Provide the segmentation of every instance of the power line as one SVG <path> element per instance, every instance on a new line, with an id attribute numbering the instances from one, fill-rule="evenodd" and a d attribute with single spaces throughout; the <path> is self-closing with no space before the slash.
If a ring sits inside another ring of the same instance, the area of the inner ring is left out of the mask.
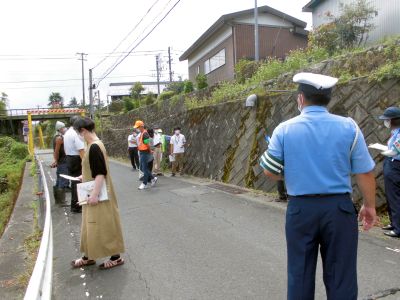
<path id="1" fill-rule="evenodd" d="M 114 53 L 125 40 L 131 35 L 142 22 L 147 15 L 149 14 L 152 9 L 160 0 L 156 0 L 150 7 L 145 14 L 134 27 L 118 44 L 112 51 L 111 54 L 106 56 L 91 69 L 93 69 L 97 67 L 107 59 L 110 55 Z"/>
<path id="2" fill-rule="evenodd" d="M 67 86 L 41 86 L 37 87 L 39 86 L 33 87 L 14 87 L 4 89 L 6 90 L 11 90 L 28 89 L 37 89 L 46 88 L 50 89 L 59 88 L 76 87 L 81 86 L 79 85 L 69 85 Z"/>
<path id="3" fill-rule="evenodd" d="M 143 30 L 132 43 L 128 46 L 126 51 L 128 51 L 136 42 L 146 31 L 159 17 L 162 13 L 168 6 L 171 2 L 173 0 L 169 0 L 164 6 L 158 14 L 153 19 Z M 107 68 L 105 72 L 103 72 L 103 75 L 106 74 L 115 67 L 118 63 L 118 62 L 123 55 L 120 55 L 108 69 Z"/>
<path id="4" fill-rule="evenodd" d="M 0 82 L 0 84 L 10 84 L 29 83 L 39 83 L 54 82 L 58 82 L 77 81 L 81 81 L 81 78 L 79 78 L 74 79 L 60 79 L 40 80 L 36 80 L 16 81 L 6 81 Z M 135 74 L 137 75 L 132 75 L 109 77 L 110 78 L 126 78 L 139 77 L 150 76 L 152 75 L 144 74 Z M 101 79 L 99 78 L 93 78 L 96 79 Z"/>
<path id="5" fill-rule="evenodd" d="M 124 61 L 126 57 L 144 41 L 158 26 L 171 12 L 177 5 L 181 0 L 178 0 L 170 9 L 159 22 L 157 22 L 155 26 L 130 50 L 113 68 L 98 81 L 97 86 L 99 85 L 101 81 L 105 79 L 118 65 Z"/>
<path id="6" fill-rule="evenodd" d="M 75 57 L 46 57 L 30 58 L 26 58 L 20 57 L 18 58 L 0 58 L 0 60 L 5 60 L 9 61 L 16 60 L 24 60 L 22 61 L 29 60 L 72 60 L 77 58 Z"/>

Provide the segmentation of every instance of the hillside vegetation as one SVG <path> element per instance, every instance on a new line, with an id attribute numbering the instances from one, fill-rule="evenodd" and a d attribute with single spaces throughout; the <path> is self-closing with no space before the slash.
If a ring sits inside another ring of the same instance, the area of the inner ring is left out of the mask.
<path id="1" fill-rule="evenodd" d="M 28 150 L 26 145 L 18 142 L 9 137 L 0 137 L 0 237 L 3 232 L 13 209 L 15 200 L 18 194 L 25 163 L 28 157 Z"/>

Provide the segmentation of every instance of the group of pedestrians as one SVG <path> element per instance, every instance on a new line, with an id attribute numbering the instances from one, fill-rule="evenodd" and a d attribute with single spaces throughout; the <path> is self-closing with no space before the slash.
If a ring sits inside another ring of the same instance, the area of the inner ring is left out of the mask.
<path id="1" fill-rule="evenodd" d="M 338 80 L 332 77 L 309 73 L 298 73 L 292 80 L 298 84 L 297 104 L 300 115 L 278 125 L 274 131 L 266 150 L 259 162 L 268 178 L 279 181 L 281 192 L 289 200 L 286 215 L 286 232 L 288 263 L 288 299 L 314 299 L 316 265 L 319 250 L 322 258 L 324 282 L 328 299 L 357 299 L 357 268 L 358 218 L 362 223 L 364 230 L 368 230 L 376 223 L 374 162 L 369 153 L 363 134 L 354 120 L 329 113 L 327 106 L 331 99 L 332 89 Z M 62 124 L 58 125 L 54 145 L 54 149 L 61 149 L 59 140 L 63 140 L 65 154 L 69 175 L 81 177 L 83 182 L 94 180 L 94 188 L 83 207 L 81 241 L 82 257 L 73 261 L 72 266 L 76 268 L 93 264 L 97 258 L 111 256 L 99 267 L 106 269 L 120 265 L 124 262 L 120 255 L 124 250 L 118 207 L 110 175 L 105 147 L 95 134 L 93 121 L 88 118 L 78 118 L 70 122 L 74 124 L 66 132 Z M 127 138 L 132 167 L 143 172 L 143 178 L 138 190 L 143 190 L 156 184 L 160 171 L 163 155 L 168 153 L 172 164 L 172 176 L 178 173 L 183 174 L 183 156 L 185 151 L 186 139 L 177 126 L 167 142 L 167 138 L 159 127 L 147 128 L 142 120 L 134 122 L 134 132 Z M 388 236 L 400 238 L 400 108 L 389 107 L 380 118 L 391 131 L 388 149 L 381 153 L 386 156 L 384 167 L 385 186 L 391 223 L 383 228 Z M 363 204 L 358 213 L 352 201 L 351 173 L 354 175 L 363 198 Z M 59 152 L 54 158 L 58 173 L 62 172 L 63 153 Z M 99 201 L 99 192 L 103 184 L 107 185 L 108 201 Z M 71 200 L 71 210 L 76 211 L 76 201 Z M 72 198 L 76 193 L 76 184 L 72 189 Z M 283 179 L 288 190 L 284 192 Z M 85 150 L 83 139 L 87 145 Z"/>
<path id="2" fill-rule="evenodd" d="M 155 185 L 158 179 L 158 176 L 163 176 L 162 167 L 162 161 L 168 159 L 172 164 L 172 177 L 178 172 L 183 176 L 183 165 L 186 140 L 185 136 L 179 131 L 181 131 L 180 127 L 175 127 L 172 136 L 164 135 L 162 129 L 156 125 L 151 128 L 145 125 L 143 121 L 137 120 L 134 124 L 132 133 L 128 137 L 128 151 L 132 168 L 139 171 L 139 178 L 142 182 L 138 188 L 139 190 L 143 190 Z"/>

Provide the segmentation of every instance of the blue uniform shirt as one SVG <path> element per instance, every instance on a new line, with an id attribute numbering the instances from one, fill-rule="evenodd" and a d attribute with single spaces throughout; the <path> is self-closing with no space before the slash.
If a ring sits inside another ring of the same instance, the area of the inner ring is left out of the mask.
<path id="1" fill-rule="evenodd" d="M 388 149 L 393 150 L 398 152 L 398 154 L 391 159 L 400 160 L 400 128 L 398 128 L 391 131 L 391 137 L 388 142 Z"/>
<path id="2" fill-rule="evenodd" d="M 274 131 L 268 149 L 260 159 L 260 166 L 274 174 L 280 174 L 282 169 L 288 193 L 293 196 L 311 194 L 331 194 L 352 192 L 350 173 L 366 173 L 372 171 L 375 165 L 369 153 L 363 136 L 360 130 L 356 144 L 350 158 L 350 151 L 356 135 L 356 126 L 351 119 L 331 114 L 323 106 L 308 106 L 303 108 L 302 113 L 298 116 L 280 124 Z"/>

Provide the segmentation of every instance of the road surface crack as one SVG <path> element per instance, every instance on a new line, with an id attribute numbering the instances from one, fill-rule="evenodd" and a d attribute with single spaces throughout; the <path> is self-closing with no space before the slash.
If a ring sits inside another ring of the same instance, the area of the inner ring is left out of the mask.
<path id="1" fill-rule="evenodd" d="M 384 299 L 385 297 L 397 294 L 399 291 L 400 293 L 400 288 L 391 288 L 386 290 L 380 291 L 372 295 L 368 296 L 365 298 L 362 299 L 364 300 L 369 300 Z"/>
<path id="2" fill-rule="evenodd" d="M 144 282 L 147 296 L 148 296 L 148 299 L 157 299 L 151 295 L 151 292 L 149 284 L 147 280 L 138 269 L 137 266 L 134 261 L 130 255 L 131 254 L 126 253 L 125 255 L 126 255 L 128 259 L 132 264 L 134 267 L 135 272 L 138 274 L 138 277 L 140 281 Z"/>

